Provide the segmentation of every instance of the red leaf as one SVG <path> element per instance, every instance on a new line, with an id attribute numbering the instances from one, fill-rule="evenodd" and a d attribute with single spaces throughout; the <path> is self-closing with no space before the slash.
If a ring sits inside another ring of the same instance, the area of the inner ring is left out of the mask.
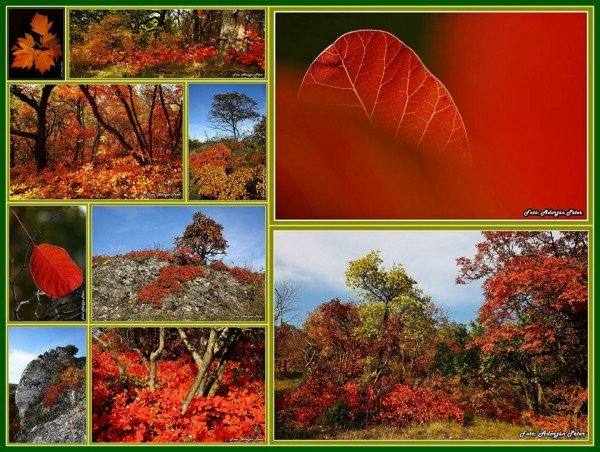
<path id="1" fill-rule="evenodd" d="M 52 297 L 63 297 L 69 294 L 79 287 L 83 281 L 83 272 L 79 267 L 70 257 L 64 248 L 46 244 L 41 244 L 36 246 L 30 260 L 30 268 L 32 276 L 38 288 L 46 294 Z"/>
<path id="2" fill-rule="evenodd" d="M 300 99 L 326 104 L 361 109 L 373 125 L 380 127 L 410 147 L 432 155 L 444 154 L 455 158 L 471 160 L 467 135 L 461 116 L 450 94 L 444 86 L 423 64 L 415 52 L 390 33 L 374 30 L 359 30 L 342 35 L 316 58 L 305 75 L 299 94 Z"/>

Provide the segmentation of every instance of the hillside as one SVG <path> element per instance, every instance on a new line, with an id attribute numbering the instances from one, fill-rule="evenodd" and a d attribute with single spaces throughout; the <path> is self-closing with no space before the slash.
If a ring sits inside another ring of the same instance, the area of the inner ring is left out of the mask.
<path id="1" fill-rule="evenodd" d="M 219 261 L 206 265 L 197 265 L 179 262 L 174 256 L 163 251 L 140 251 L 117 256 L 98 256 L 93 258 L 93 287 L 92 318 L 96 321 L 159 321 L 182 320 L 186 321 L 229 320 L 259 321 L 264 319 L 264 274 L 237 267 L 229 267 Z"/>

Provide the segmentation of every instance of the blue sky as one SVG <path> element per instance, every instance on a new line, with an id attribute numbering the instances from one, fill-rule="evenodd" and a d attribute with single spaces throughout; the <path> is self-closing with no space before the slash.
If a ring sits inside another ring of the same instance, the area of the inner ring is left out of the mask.
<path id="1" fill-rule="evenodd" d="M 190 138 L 194 138 L 203 141 L 209 138 L 225 135 L 223 131 L 215 130 L 208 122 L 208 115 L 214 95 L 228 93 L 236 91 L 247 95 L 257 101 L 258 105 L 257 109 L 260 115 L 265 115 L 266 93 L 266 89 L 264 84 L 189 84 L 189 124 L 188 131 Z M 242 125 L 243 130 L 251 131 L 254 121 L 245 121 Z"/>
<path id="2" fill-rule="evenodd" d="M 372 250 L 380 250 L 386 269 L 395 263 L 403 265 L 409 275 L 414 278 L 426 294 L 431 296 L 437 305 L 443 307 L 449 318 L 459 322 L 475 319 L 478 309 L 484 301 L 480 281 L 464 285 L 455 285 L 455 279 L 459 271 L 454 259 L 464 256 L 472 256 L 476 253 L 475 245 L 483 240 L 480 231 L 274 231 L 274 248 L 275 282 L 289 280 L 298 287 L 298 310 L 291 322 L 301 326 L 308 314 L 320 304 L 337 297 L 344 301 L 358 299 L 345 285 L 345 271 L 350 260 L 362 257 Z"/>
<path id="3" fill-rule="evenodd" d="M 158 206 L 125 206 L 121 207 L 97 206 L 92 211 L 92 243 L 93 255 L 112 255 L 126 253 L 133 250 L 152 249 L 158 248 L 169 249 L 173 246 L 173 239 L 181 234 L 192 221 L 193 213 L 200 211 L 212 218 L 223 226 L 223 236 L 228 241 L 229 247 L 223 261 L 229 265 L 247 266 L 255 270 L 264 269 L 265 265 L 265 211 L 263 206 L 204 206 L 200 207 Z"/>
<path id="4" fill-rule="evenodd" d="M 8 358 L 9 366 L 9 382 L 17 384 L 25 367 L 33 360 L 43 353 L 59 346 L 74 345 L 80 350 L 76 356 L 86 356 L 86 331 L 84 327 L 36 327 L 9 327 L 8 332 L 8 340 L 9 354 Z"/>

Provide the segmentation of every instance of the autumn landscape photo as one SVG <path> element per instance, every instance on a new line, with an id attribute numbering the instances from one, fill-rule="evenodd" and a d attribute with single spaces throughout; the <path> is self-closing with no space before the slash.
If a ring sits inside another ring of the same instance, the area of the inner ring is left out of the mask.
<path id="1" fill-rule="evenodd" d="M 10 85 L 10 196 L 11 200 L 32 199 L 182 199 L 182 155 L 183 89 L 181 85 L 155 84 L 132 85 L 47 84 L 43 85 Z"/>
<path id="2" fill-rule="evenodd" d="M 176 321 L 180 322 L 221 321 L 260 321 L 265 319 L 265 210 L 263 206 L 208 206 L 204 207 L 184 206 L 145 206 L 109 207 L 98 206 L 93 209 L 92 279 L 93 283 L 92 320 L 97 321 Z"/>
<path id="3" fill-rule="evenodd" d="M 281 440 L 323 439 L 336 440 L 569 440 L 588 439 L 588 234 L 583 231 L 275 231 L 275 329 L 275 438 Z"/>
<path id="4" fill-rule="evenodd" d="M 93 387 L 92 410 L 92 436 L 94 442 L 145 442 L 168 443 L 185 442 L 260 443 L 265 441 L 265 365 L 264 330 L 259 328 L 216 327 L 210 328 L 178 328 L 97 328 L 92 331 L 92 383 Z"/>
<path id="5" fill-rule="evenodd" d="M 203 78 L 264 77 L 265 63 L 265 10 L 230 9 L 226 10 L 194 9 L 121 9 L 117 10 L 103 9 L 86 10 L 72 9 L 70 13 L 70 76 L 76 78 L 100 78 L 123 77 L 150 78 Z"/>
<path id="6" fill-rule="evenodd" d="M 266 196 L 266 160 L 267 138 L 266 97 L 266 85 L 262 84 L 189 84 L 190 117 L 188 127 L 189 141 L 189 199 L 210 200 L 264 200 Z"/>

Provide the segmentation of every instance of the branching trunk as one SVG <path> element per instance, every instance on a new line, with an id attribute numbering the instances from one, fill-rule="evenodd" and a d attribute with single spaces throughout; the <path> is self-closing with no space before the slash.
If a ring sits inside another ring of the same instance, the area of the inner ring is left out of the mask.
<path id="1" fill-rule="evenodd" d="M 40 101 L 38 101 L 25 95 L 19 86 L 13 85 L 11 88 L 11 93 L 35 110 L 37 115 L 36 124 L 36 133 L 13 130 L 10 131 L 15 135 L 35 140 L 35 145 L 33 149 L 34 157 L 36 164 L 37 170 L 40 171 L 47 167 L 48 162 L 46 146 L 47 134 L 47 127 L 46 123 L 49 98 L 52 91 L 56 85 L 44 85 L 41 91 Z"/>
<path id="2" fill-rule="evenodd" d="M 122 134 L 115 128 L 108 123 L 101 115 L 97 104 L 90 92 L 87 85 L 79 85 L 80 89 L 88 101 L 95 117 L 98 122 L 103 128 L 114 136 L 118 140 L 122 147 L 129 151 L 140 165 L 145 165 L 148 163 L 145 157 L 136 153 L 131 145 L 127 142 Z"/>
<path id="3" fill-rule="evenodd" d="M 179 148 L 182 136 L 181 132 L 182 124 L 182 105 L 178 103 L 179 111 L 174 124 L 172 123 L 166 103 L 161 85 L 158 85 L 158 94 L 163 113 L 167 122 L 167 126 L 171 152 L 175 152 L 175 150 Z"/>
<path id="4" fill-rule="evenodd" d="M 133 94 L 131 86 L 127 85 L 130 93 L 131 105 L 129 105 L 119 86 L 114 90 L 117 97 L 122 104 L 124 108 L 132 128 L 137 139 L 138 145 L 141 151 L 143 158 L 146 160 L 148 146 L 135 109 L 133 98 Z"/>
<path id="5" fill-rule="evenodd" d="M 206 382 L 207 373 L 214 356 L 216 343 L 217 343 L 218 333 L 215 328 L 211 328 L 204 352 L 201 354 L 193 345 L 189 340 L 184 330 L 180 328 L 176 328 L 181 339 L 193 358 L 198 369 L 195 379 L 186 396 L 182 404 L 181 415 L 185 415 L 190 406 L 191 402 L 205 380 Z"/>

